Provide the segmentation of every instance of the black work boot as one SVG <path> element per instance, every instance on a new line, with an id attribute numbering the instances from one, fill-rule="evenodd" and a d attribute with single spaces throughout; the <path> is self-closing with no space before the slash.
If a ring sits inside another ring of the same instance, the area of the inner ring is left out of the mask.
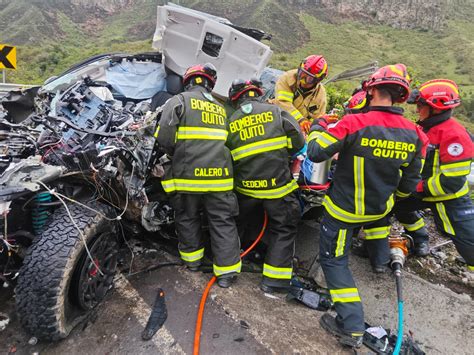
<path id="1" fill-rule="evenodd" d="M 349 346 L 353 348 L 358 348 L 362 346 L 363 340 L 363 332 L 355 333 L 349 333 L 343 330 L 337 325 L 335 317 L 334 317 L 327 313 L 324 313 L 320 320 L 320 325 L 327 331 L 337 337 L 340 343 Z"/>
<path id="2" fill-rule="evenodd" d="M 428 242 L 422 242 L 416 243 L 415 241 L 414 246 L 414 252 L 416 256 L 424 257 L 428 255 L 429 255 L 430 250 Z"/>
<path id="3" fill-rule="evenodd" d="M 198 272 L 200 269 L 200 265 L 188 265 L 186 266 L 189 271 L 194 272 Z"/>
<path id="4" fill-rule="evenodd" d="M 231 276 L 223 275 L 224 276 L 217 277 L 217 283 L 219 287 L 223 288 L 227 288 L 234 284 L 237 278 L 235 275 Z"/>
<path id="5" fill-rule="evenodd" d="M 288 286 L 271 286 L 266 284 L 262 281 L 259 286 L 262 291 L 266 293 L 288 293 L 290 288 L 290 287 L 289 283 Z"/>
<path id="6" fill-rule="evenodd" d="M 374 273 L 379 274 L 386 273 L 388 269 L 387 270 L 387 265 L 383 264 L 385 265 L 372 265 L 372 269 Z"/>

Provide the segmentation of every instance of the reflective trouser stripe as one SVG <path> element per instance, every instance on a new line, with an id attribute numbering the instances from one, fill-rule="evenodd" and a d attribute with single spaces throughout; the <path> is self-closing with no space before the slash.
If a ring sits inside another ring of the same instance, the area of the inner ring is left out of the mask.
<path id="1" fill-rule="evenodd" d="M 173 179 L 162 181 L 162 185 L 164 190 L 168 193 L 176 191 L 201 192 L 208 192 L 229 191 L 233 189 L 233 178 L 228 179 L 203 180 L 181 179 Z"/>
<path id="2" fill-rule="evenodd" d="M 195 139 L 214 140 L 226 140 L 228 134 L 227 130 L 223 129 L 208 128 L 200 127 L 178 127 L 177 138 L 179 140 Z"/>
<path id="3" fill-rule="evenodd" d="M 437 211 L 443 224 L 444 231 L 449 234 L 454 235 L 455 235 L 455 232 L 453 226 L 452 226 L 443 203 L 437 203 L 436 206 Z"/>
<path id="4" fill-rule="evenodd" d="M 294 98 L 294 94 L 292 92 L 284 91 L 277 91 L 277 95 L 276 96 L 277 100 L 289 102 L 292 102 Z"/>
<path id="5" fill-rule="evenodd" d="M 290 114 L 298 121 L 299 119 L 303 118 L 303 115 L 298 111 L 300 110 L 293 110 Z"/>
<path id="6" fill-rule="evenodd" d="M 160 127 L 159 125 L 158 125 L 154 134 L 154 137 L 157 138 L 159 133 Z"/>
<path id="7" fill-rule="evenodd" d="M 382 239 L 387 238 L 390 232 L 390 226 L 383 226 L 385 227 L 381 227 L 366 229 L 364 229 L 365 237 L 366 240 Z"/>
<path id="8" fill-rule="evenodd" d="M 274 189 L 262 190 L 255 190 L 247 189 L 239 187 L 236 187 L 236 191 L 247 196 L 248 196 L 260 199 L 274 199 L 283 197 L 290 193 L 298 188 L 298 186 L 295 180 L 292 181 L 285 185 L 279 188 Z"/>
<path id="9" fill-rule="evenodd" d="M 354 196 L 355 210 L 355 214 L 360 215 L 365 215 L 365 203 L 364 205 L 365 197 L 364 172 L 364 158 L 362 157 L 354 156 L 354 183 L 355 187 Z"/>
<path id="10" fill-rule="evenodd" d="M 219 276 L 230 273 L 240 273 L 241 271 L 242 264 L 240 260 L 239 262 L 236 263 L 236 264 L 228 266 L 218 266 L 214 264 L 213 265 L 214 276 Z"/>
<path id="11" fill-rule="evenodd" d="M 418 230 L 424 227 L 425 225 L 423 218 L 421 218 L 416 221 L 416 222 L 411 224 L 401 223 L 407 231 L 413 232 Z"/>
<path id="12" fill-rule="evenodd" d="M 467 267 L 470 271 L 474 271 L 474 266 L 468 265 Z"/>
<path id="13" fill-rule="evenodd" d="M 394 204 L 394 199 L 392 195 L 387 202 L 387 207 L 385 212 L 381 214 L 377 215 L 359 215 L 351 213 L 346 211 L 334 204 L 334 203 L 328 195 L 326 195 L 324 200 L 323 205 L 328 213 L 334 218 L 341 221 L 349 223 L 361 223 L 375 221 L 383 217 L 389 213 L 392 208 Z"/>
<path id="14" fill-rule="evenodd" d="M 341 256 L 344 254 L 344 250 L 346 242 L 347 231 L 346 229 L 342 229 L 340 230 L 339 231 L 336 245 L 335 256 L 337 257 Z"/>
<path id="15" fill-rule="evenodd" d="M 182 260 L 188 262 L 192 262 L 197 261 L 203 258 L 204 254 L 204 248 L 203 248 L 193 252 L 184 252 L 180 250 L 179 251 L 180 255 Z"/>
<path id="16" fill-rule="evenodd" d="M 361 302 L 361 301 L 357 288 L 347 288 L 345 289 L 330 289 L 330 293 L 332 300 L 334 303 L 339 302 L 344 303 L 357 302 Z"/>
<path id="17" fill-rule="evenodd" d="M 471 170 L 471 160 L 467 161 L 465 161 L 441 165 L 440 168 L 441 172 L 446 176 L 460 176 L 469 175 L 469 174 Z"/>
<path id="18" fill-rule="evenodd" d="M 270 278 L 279 279 L 291 279 L 292 275 L 292 267 L 275 267 L 264 263 L 263 268 L 263 275 Z"/>
<path id="19" fill-rule="evenodd" d="M 272 151 L 288 147 L 288 143 L 286 135 L 274 138 L 268 139 L 245 145 L 232 150 L 231 153 L 234 160 L 236 161 L 249 156 L 265 152 Z"/>

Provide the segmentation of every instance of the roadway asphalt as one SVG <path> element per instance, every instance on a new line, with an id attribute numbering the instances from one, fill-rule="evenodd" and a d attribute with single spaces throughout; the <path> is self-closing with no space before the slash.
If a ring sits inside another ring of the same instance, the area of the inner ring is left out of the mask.
<path id="1" fill-rule="evenodd" d="M 20 328 L 14 312 L 12 299 L 0 303 L 0 312 L 8 313 L 12 321 L 0 335 L 0 353 L 33 354 L 192 354 L 194 326 L 199 298 L 211 274 L 192 273 L 176 265 L 133 276 L 119 275 L 115 286 L 99 309 L 94 321 L 75 329 L 67 339 L 56 343 L 39 342 L 36 346 L 28 344 L 29 336 Z M 258 288 L 259 274 L 244 272 L 234 286 L 228 289 L 221 289 L 216 286 L 211 290 L 206 309 L 202 332 L 201 354 L 350 354 L 354 352 L 340 346 L 337 341 L 318 325 L 322 313 L 294 303 L 287 302 L 284 297 L 264 295 Z M 468 295 L 459 295 L 444 287 L 432 284 L 406 271 L 403 276 L 405 301 L 405 332 L 411 331 L 427 354 L 471 354 L 474 347 L 474 303 Z M 366 260 L 351 255 L 351 265 L 363 302 L 367 321 L 373 325 L 379 325 L 393 329 L 397 329 L 396 296 L 394 279 L 390 274 L 380 275 L 373 274 Z M 141 340 L 140 335 L 147 321 L 158 287 L 164 289 L 168 311 L 168 318 L 163 328 L 148 342 Z M 302 265 L 307 268 L 317 250 L 318 224 L 304 221 L 301 225 L 296 251 Z M 173 260 L 173 256 L 158 251 L 153 255 L 142 254 L 137 257 L 137 265 L 143 258 L 150 264 L 167 260 Z M 370 353 L 366 348 L 359 353 Z"/>

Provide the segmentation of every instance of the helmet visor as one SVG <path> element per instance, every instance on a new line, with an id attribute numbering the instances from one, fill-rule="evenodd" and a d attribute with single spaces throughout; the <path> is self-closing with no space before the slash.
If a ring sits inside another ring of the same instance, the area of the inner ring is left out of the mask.
<path id="1" fill-rule="evenodd" d="M 408 104 L 415 104 L 419 102 L 420 102 L 421 98 L 421 92 L 417 89 L 416 89 L 411 92 L 407 101 Z"/>
<path id="2" fill-rule="evenodd" d="M 321 77 L 317 77 L 317 76 L 312 74 L 303 68 L 299 68 L 298 78 L 301 84 L 306 85 L 315 85 L 321 81 L 322 79 L 322 75 L 319 76 Z"/>

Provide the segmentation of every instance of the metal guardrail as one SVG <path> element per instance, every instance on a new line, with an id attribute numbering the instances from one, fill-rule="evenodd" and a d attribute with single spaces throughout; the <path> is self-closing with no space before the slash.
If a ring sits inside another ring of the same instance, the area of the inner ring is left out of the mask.
<path id="1" fill-rule="evenodd" d="M 7 83 L 0 83 L 0 97 L 3 96 L 10 91 L 15 90 L 30 88 L 34 86 L 34 85 L 19 84 Z"/>

